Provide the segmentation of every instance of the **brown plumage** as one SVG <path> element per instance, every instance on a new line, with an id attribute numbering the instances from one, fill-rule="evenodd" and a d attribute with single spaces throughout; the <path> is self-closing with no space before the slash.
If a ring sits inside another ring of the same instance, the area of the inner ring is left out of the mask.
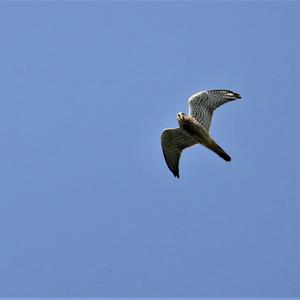
<path id="1" fill-rule="evenodd" d="M 230 161 L 231 159 L 229 155 L 212 139 L 207 131 L 204 127 L 204 126 L 197 122 L 194 118 L 183 113 L 178 113 L 177 116 L 178 121 L 180 128 L 190 135 L 190 137 L 197 141 L 198 143 L 203 145 L 214 152 L 226 161 Z"/>
<path id="2" fill-rule="evenodd" d="M 174 176 L 179 178 L 179 162 L 182 151 L 187 148 L 197 144 L 201 144 L 217 154 L 226 161 L 230 161 L 231 159 L 229 155 L 213 140 L 209 134 L 209 130 L 213 111 L 218 107 L 226 102 L 242 98 L 239 94 L 226 90 L 213 90 L 209 91 L 200 92 L 194 95 L 189 99 L 190 111 L 190 116 L 183 113 L 177 113 L 177 119 L 180 127 L 162 130 L 161 141 L 164 157 L 168 167 L 174 175 Z"/>

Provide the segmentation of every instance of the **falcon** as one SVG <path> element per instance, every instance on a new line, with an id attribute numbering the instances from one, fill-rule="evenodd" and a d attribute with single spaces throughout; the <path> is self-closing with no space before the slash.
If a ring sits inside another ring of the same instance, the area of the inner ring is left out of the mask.
<path id="1" fill-rule="evenodd" d="M 201 144 L 217 154 L 226 161 L 230 161 L 231 157 L 216 143 L 210 135 L 209 131 L 214 110 L 225 103 L 241 98 L 240 94 L 227 90 L 209 90 L 199 92 L 193 95 L 188 99 L 189 107 L 189 115 L 182 113 L 177 113 L 177 119 L 179 124 L 179 128 L 170 128 L 164 129 L 161 135 L 161 144 L 165 160 L 168 167 L 175 177 L 179 178 L 179 162 L 182 151 L 187 148 L 197 144 Z"/>

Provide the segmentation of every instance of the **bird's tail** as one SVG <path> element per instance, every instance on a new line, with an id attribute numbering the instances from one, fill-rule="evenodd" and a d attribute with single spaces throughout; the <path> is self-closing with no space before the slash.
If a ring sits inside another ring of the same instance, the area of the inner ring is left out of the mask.
<path id="1" fill-rule="evenodd" d="M 231 157 L 217 144 L 214 142 L 212 146 L 209 148 L 213 151 L 219 156 L 225 160 L 226 161 L 231 161 Z"/>

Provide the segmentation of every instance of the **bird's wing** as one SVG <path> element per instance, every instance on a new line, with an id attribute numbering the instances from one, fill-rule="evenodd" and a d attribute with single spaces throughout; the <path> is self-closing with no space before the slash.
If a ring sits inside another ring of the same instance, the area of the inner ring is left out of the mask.
<path id="1" fill-rule="evenodd" d="M 209 131 L 210 126 L 213 113 L 214 110 L 225 103 L 242 98 L 238 93 L 235 93 L 229 90 L 210 90 L 208 91 L 203 91 L 196 94 L 190 97 L 189 102 L 189 114 L 192 116 L 200 123 Z"/>
<path id="2" fill-rule="evenodd" d="M 164 129 L 161 135 L 161 143 L 164 156 L 167 165 L 169 169 L 170 169 L 174 176 L 179 178 L 179 163 L 181 152 L 185 149 L 198 143 L 180 128 L 175 128 L 173 129 Z"/>

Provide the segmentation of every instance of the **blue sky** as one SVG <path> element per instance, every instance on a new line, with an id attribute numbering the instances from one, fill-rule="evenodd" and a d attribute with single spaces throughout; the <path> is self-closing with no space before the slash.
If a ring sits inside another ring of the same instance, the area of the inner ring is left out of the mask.
<path id="1" fill-rule="evenodd" d="M 0 290 L 1 296 L 79 296 L 124 296 L 230 297 L 234 296 L 279 297 L 300 295 L 300 186 L 299 87 L 300 69 L 299 2 L 293 2 L 95 2 L 33 2 L 0 2 L 0 98 L 0 153 L 1 157 L 0 180 Z M 215 113 L 210 133 L 233 159 L 229 164 L 201 146 L 194 147 L 183 153 L 180 166 L 181 178 L 177 180 L 166 167 L 160 145 L 160 135 L 163 128 L 177 126 L 176 115 L 179 111 L 188 112 L 187 98 L 199 90 L 215 88 L 230 89 L 241 94 L 243 99 L 224 106 Z"/>

